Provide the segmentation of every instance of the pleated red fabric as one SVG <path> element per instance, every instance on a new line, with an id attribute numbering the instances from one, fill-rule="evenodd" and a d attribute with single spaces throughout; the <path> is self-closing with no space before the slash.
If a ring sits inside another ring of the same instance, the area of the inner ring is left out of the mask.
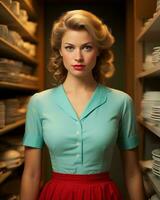
<path id="1" fill-rule="evenodd" d="M 109 174 L 106 172 L 95 174 L 64 174 L 56 172 L 54 172 L 53 171 L 51 181 L 47 182 L 40 194 L 39 200 L 122 200 L 122 196 L 121 193 L 114 182 L 109 178 Z"/>

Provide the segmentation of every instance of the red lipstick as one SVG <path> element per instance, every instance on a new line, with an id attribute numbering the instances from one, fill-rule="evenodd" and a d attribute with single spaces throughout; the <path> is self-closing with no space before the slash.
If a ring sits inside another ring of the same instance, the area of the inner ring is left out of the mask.
<path id="1" fill-rule="evenodd" d="M 73 69 L 80 71 L 82 71 L 84 69 L 85 65 L 77 64 L 72 66 L 75 68 Z"/>

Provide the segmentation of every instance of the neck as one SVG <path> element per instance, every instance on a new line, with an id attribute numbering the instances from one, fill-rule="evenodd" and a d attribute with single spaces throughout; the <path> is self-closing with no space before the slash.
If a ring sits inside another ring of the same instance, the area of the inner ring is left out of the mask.
<path id="1" fill-rule="evenodd" d="M 67 77 L 63 84 L 63 87 L 67 90 L 75 92 L 79 92 L 79 90 L 94 90 L 96 88 L 97 84 L 97 83 L 93 77 L 92 78 L 80 79 L 68 76 Z"/>

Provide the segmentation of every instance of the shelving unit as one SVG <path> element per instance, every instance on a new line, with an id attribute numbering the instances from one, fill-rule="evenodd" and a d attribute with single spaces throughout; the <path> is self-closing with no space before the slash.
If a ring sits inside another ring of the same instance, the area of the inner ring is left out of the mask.
<path id="1" fill-rule="evenodd" d="M 150 69 L 143 71 L 136 76 L 137 78 L 141 78 L 154 77 L 159 77 L 160 75 L 160 66 L 158 67 L 153 67 Z"/>
<path id="2" fill-rule="evenodd" d="M 142 124 L 141 125 L 145 127 L 146 128 L 152 132 L 150 133 L 152 133 L 159 137 L 160 139 L 160 129 L 156 127 L 151 124 L 145 122 L 145 119 L 144 121 L 142 117 L 138 117 L 138 122 Z"/>
<path id="3" fill-rule="evenodd" d="M 133 46 L 134 50 L 132 55 L 134 58 L 134 66 L 133 64 L 134 72 L 134 99 L 137 117 L 137 119 L 140 135 L 140 156 L 139 156 L 142 161 L 147 158 L 152 159 L 152 150 L 156 148 L 160 147 L 160 145 L 157 145 L 158 141 L 160 142 L 160 129 L 151 123 L 147 122 L 146 120 L 141 117 L 141 103 L 143 96 L 144 91 L 160 91 L 160 66 L 151 66 L 146 70 L 143 69 L 143 64 L 145 60 L 145 57 L 152 48 L 154 46 L 159 44 L 160 40 L 160 10 L 156 12 L 156 7 L 157 1 L 155 0 L 151 1 L 147 0 L 138 1 L 140 0 L 133 0 L 133 13 L 134 13 L 132 21 L 134 28 L 134 32 L 133 39 L 134 43 Z M 152 184 L 155 191 L 160 198 L 160 178 L 154 175 L 151 170 L 146 172 L 146 174 Z M 146 18 L 148 20 L 146 23 Z"/>
<path id="4" fill-rule="evenodd" d="M 13 173 L 11 171 L 7 171 L 7 173 L 6 171 L 0 179 L 0 184 L 4 182 L 2 181 L 4 181 Z"/>
<path id="5" fill-rule="evenodd" d="M 17 89 L 15 90 L 26 90 L 35 91 L 39 89 L 38 86 L 33 86 L 22 84 L 15 83 L 3 82 L 5 81 L 0 81 L 0 88 Z"/>
<path id="6" fill-rule="evenodd" d="M 15 172 L 13 171 L 17 169 L 11 169 L 13 170 L 9 170 L 4 173 L 3 176 L 0 177 L 0 184 L 4 182 L 11 174 L 12 176 L 12 173 Z M 21 166 L 24 162 L 24 160 L 22 160 L 17 166 L 17 168 Z"/>
<path id="7" fill-rule="evenodd" d="M 37 40 L 35 36 L 30 33 L 22 23 L 10 10 L 4 3 L 0 1 L 0 22 L 2 22 L 8 25 L 8 27 L 12 29 L 13 30 L 15 30 L 20 33 L 20 34 L 24 39 L 34 43 L 37 43 Z"/>
<path id="8" fill-rule="evenodd" d="M 160 11 L 158 11 L 154 17 L 152 19 L 146 26 L 147 27 L 143 27 L 140 33 L 137 38 L 137 41 L 146 41 L 151 42 L 149 41 L 153 42 L 156 41 L 160 41 L 160 38 L 158 34 L 156 33 L 159 31 L 160 23 Z"/>
<path id="9" fill-rule="evenodd" d="M 18 0 L 18 2 L 20 2 L 22 8 L 26 10 L 29 15 L 31 19 L 36 20 L 37 20 L 38 17 L 33 5 L 26 0 Z"/>
<path id="10" fill-rule="evenodd" d="M 155 176 L 150 170 L 149 172 L 148 170 L 147 175 L 151 182 L 153 187 L 155 190 L 158 196 L 160 197 L 160 179 Z"/>
<path id="11" fill-rule="evenodd" d="M 23 61 L 29 64 L 36 65 L 37 65 L 37 60 L 34 58 L 29 56 L 28 54 L 17 47 L 11 44 L 7 41 L 0 37 L 0 46 L 1 56 L 7 56 L 9 58 L 14 59 L 12 58 L 17 59 Z"/>
<path id="12" fill-rule="evenodd" d="M 29 54 L 18 47 L 12 44 L 0 36 L 0 58 L 5 58 L 20 61 L 27 65 L 31 66 L 34 71 L 33 75 L 35 80 L 37 84 L 32 86 L 32 85 L 21 83 L 5 82 L 7 81 L 0 80 L 0 84 L 1 100 L 8 98 L 14 98 L 18 96 L 22 96 L 31 95 L 38 91 L 44 90 L 44 52 L 43 54 L 44 46 L 43 42 L 44 32 L 43 34 L 44 29 L 43 22 L 44 18 L 43 13 L 43 1 L 39 1 L 37 6 L 30 3 L 26 0 L 18 0 L 21 8 L 26 10 L 29 16 L 29 21 L 35 21 L 38 25 L 38 29 L 36 33 L 36 36 L 31 34 L 27 28 L 10 9 L 6 5 L 3 1 L 0 0 L 0 24 L 6 24 L 10 30 L 14 30 L 19 33 L 23 40 L 31 43 L 36 45 L 36 56 L 34 57 L 30 56 Z M 25 119 L 21 119 L 11 124 L 6 125 L 5 127 L 0 129 L 0 137 L 3 138 L 4 134 L 8 137 L 10 137 L 14 134 L 16 134 L 15 130 L 22 131 L 22 138 L 24 131 Z M 17 172 L 18 168 L 7 171 L 4 176 L 0 176 L 0 180 L 1 188 L 4 186 L 3 182 L 9 181 L 9 177 L 11 176 L 13 171 Z M 19 174 L 17 178 L 19 179 L 21 178 L 21 174 Z M 14 185 L 14 189 L 17 185 L 13 183 Z M 15 190 L 19 191 L 19 187 Z M 23 162 L 18 166 L 23 165 Z"/>
<path id="13" fill-rule="evenodd" d="M 2 135 L 10 131 L 11 130 L 12 130 L 20 126 L 25 124 L 25 119 L 22 119 L 16 122 L 5 126 L 4 128 L 0 129 L 0 135 Z"/>

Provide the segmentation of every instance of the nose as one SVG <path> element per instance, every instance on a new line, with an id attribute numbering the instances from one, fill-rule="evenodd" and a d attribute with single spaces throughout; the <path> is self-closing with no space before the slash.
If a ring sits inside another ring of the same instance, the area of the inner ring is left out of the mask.
<path id="1" fill-rule="evenodd" d="M 77 49 L 75 52 L 75 61 L 80 62 L 84 61 L 83 60 L 83 56 L 81 50 L 82 49 Z"/>

